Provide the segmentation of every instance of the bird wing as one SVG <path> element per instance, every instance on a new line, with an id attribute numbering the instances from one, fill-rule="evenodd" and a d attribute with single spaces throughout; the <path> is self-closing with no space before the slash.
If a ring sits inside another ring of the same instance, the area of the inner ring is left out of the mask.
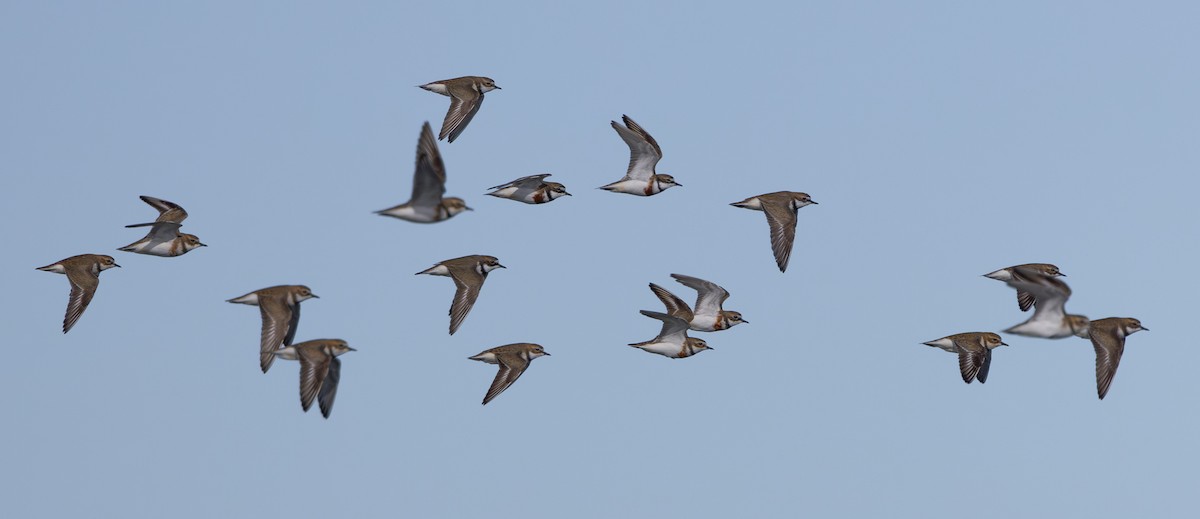
<path id="1" fill-rule="evenodd" d="M 1030 286 L 1028 291 L 1034 300 L 1035 310 L 1029 321 L 1037 321 L 1044 320 L 1056 324 L 1061 323 L 1065 316 L 1065 304 L 1072 292 L 1066 283 L 1054 278 L 1045 278 L 1041 283 Z"/>
<path id="2" fill-rule="evenodd" d="M 762 205 L 763 211 L 766 216 L 770 229 L 772 248 L 780 272 L 786 271 L 793 245 L 797 220 L 795 211 L 780 204 L 763 202 Z"/>
<path id="3" fill-rule="evenodd" d="M 694 319 L 694 314 L 687 303 L 669 291 L 651 282 L 649 286 L 652 291 L 660 300 L 665 306 L 668 314 L 684 320 L 690 323 Z"/>
<path id="4" fill-rule="evenodd" d="M 630 148 L 631 155 L 627 172 L 623 180 L 636 180 L 649 181 L 651 176 L 655 174 L 655 168 L 661 157 L 661 152 L 656 144 L 648 140 L 640 133 L 612 121 L 611 125 Z M 626 117 L 625 121 L 630 124 L 633 121 Z M 640 129 L 634 122 L 632 125 Z"/>
<path id="5" fill-rule="evenodd" d="M 622 116 L 623 121 L 628 128 L 639 135 L 653 147 L 656 155 L 661 158 L 662 154 L 662 150 L 654 138 L 638 124 L 626 115 Z"/>
<path id="6" fill-rule="evenodd" d="M 536 189 L 542 186 L 546 177 L 551 176 L 550 174 L 540 174 L 536 175 L 525 176 L 507 183 L 489 188 L 493 190 L 514 187 L 521 189 Z"/>
<path id="7" fill-rule="evenodd" d="M 325 381 L 321 386 L 317 398 L 320 409 L 324 418 L 328 418 L 332 410 L 333 404 L 336 397 L 340 376 L 341 361 L 334 355 L 329 362 L 329 366 Z"/>
<path id="8" fill-rule="evenodd" d="M 282 347 L 291 345 L 295 335 L 300 313 L 299 304 L 289 305 L 282 297 L 260 295 L 259 304 L 262 322 L 260 349 L 260 367 L 265 374 L 274 362 L 274 352 Z"/>
<path id="9" fill-rule="evenodd" d="M 65 272 L 71 285 L 71 290 L 63 324 L 63 333 L 67 333 L 76 323 L 91 301 L 98 287 L 98 268 L 93 265 L 86 268 L 66 268 Z"/>
<path id="10" fill-rule="evenodd" d="M 1123 353 L 1125 339 L 1118 334 L 1115 327 L 1108 327 L 1098 328 L 1093 321 L 1089 335 L 1094 347 L 1096 355 L 1096 375 L 1098 395 L 1100 399 L 1104 398 L 1109 390 Z"/>
<path id="11" fill-rule="evenodd" d="M 415 168 L 413 178 L 413 188 L 410 203 L 415 206 L 424 207 L 435 207 L 440 205 L 445 191 L 446 174 L 444 164 L 428 121 L 423 125 L 417 148 Z"/>
<path id="12" fill-rule="evenodd" d="M 321 391 L 330 371 L 333 357 L 317 348 L 303 348 L 298 350 L 301 367 L 300 374 L 300 397 L 303 410 L 307 411 L 311 406 L 314 400 Z"/>
<path id="13" fill-rule="evenodd" d="M 976 378 L 982 369 L 987 359 L 986 348 L 979 350 L 965 348 L 960 346 L 959 351 L 959 361 L 960 371 L 964 382 L 969 383 Z"/>
<path id="14" fill-rule="evenodd" d="M 152 207 L 159 211 L 159 215 L 155 222 L 166 222 L 181 223 L 187 218 L 188 214 L 181 206 L 172 202 L 148 196 L 143 195 L 139 198 Z M 152 225 L 152 223 L 127 225 L 126 227 L 136 227 Z"/>
<path id="15" fill-rule="evenodd" d="M 451 99 L 451 103 L 438 138 L 440 140 L 449 136 L 449 142 L 454 142 L 470 122 L 481 107 L 484 95 L 470 87 L 450 87 L 449 92 Z"/>
<path id="16" fill-rule="evenodd" d="M 990 368 L 990 364 L 992 359 L 992 349 L 987 349 L 986 346 L 983 355 L 983 361 L 977 374 L 977 379 L 981 384 L 986 382 Z"/>
<path id="17" fill-rule="evenodd" d="M 1039 292 L 1045 290 L 1056 282 L 1061 282 L 1038 272 L 1024 268 L 1013 268 L 1011 274 L 1012 278 L 1008 281 L 1008 285 L 1016 289 L 1019 308 L 1023 311 L 1027 311 L 1037 303 L 1037 296 Z M 1065 289 L 1069 295 L 1069 288 Z"/>
<path id="18" fill-rule="evenodd" d="M 145 238 L 153 242 L 169 242 L 175 240 L 179 235 L 180 224 L 175 222 L 156 222 L 152 224 L 151 230 L 147 234 Z"/>
<path id="19" fill-rule="evenodd" d="M 455 333 L 474 305 L 479 295 L 485 277 L 477 272 L 473 266 L 467 267 L 449 266 L 450 274 L 456 285 L 456 292 L 449 312 L 451 319 L 449 331 L 451 335 Z"/>
<path id="20" fill-rule="evenodd" d="M 676 281 L 697 291 L 697 298 L 695 306 L 695 313 L 702 315 L 719 315 L 722 310 L 723 303 L 729 297 L 729 293 L 717 284 L 701 279 L 690 276 L 675 274 L 670 274 Z"/>
<path id="21" fill-rule="evenodd" d="M 515 382 L 523 373 L 529 365 L 530 361 L 518 352 L 509 351 L 507 352 L 498 352 L 495 354 L 498 361 L 499 368 L 496 376 L 488 390 L 484 398 L 482 403 L 486 404 L 503 392 Z"/>
<path id="22" fill-rule="evenodd" d="M 639 312 L 646 316 L 663 321 L 663 326 L 659 334 L 654 340 L 654 342 L 662 342 L 682 345 L 687 339 L 688 322 L 676 317 L 664 313 L 642 310 Z"/>

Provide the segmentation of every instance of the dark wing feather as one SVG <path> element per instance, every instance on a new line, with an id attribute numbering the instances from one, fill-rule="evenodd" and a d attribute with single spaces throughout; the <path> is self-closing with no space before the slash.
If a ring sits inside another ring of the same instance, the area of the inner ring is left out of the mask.
<path id="1" fill-rule="evenodd" d="M 780 272 L 785 272 L 792 252 L 797 220 L 795 211 L 788 207 L 777 204 L 764 203 L 762 206 L 769 225 L 773 252 Z"/>
<path id="2" fill-rule="evenodd" d="M 292 306 L 287 304 L 281 297 L 259 295 L 259 304 L 262 322 L 260 345 L 260 366 L 264 374 L 268 371 L 274 360 L 275 356 L 273 352 L 292 343 L 299 317 L 299 305 Z"/>
<path id="3" fill-rule="evenodd" d="M 653 147 L 656 154 L 661 158 L 663 154 L 661 148 L 654 138 L 650 134 L 634 121 L 626 115 L 622 116 L 623 121 L 628 128 L 638 134 Z"/>
<path id="4" fill-rule="evenodd" d="M 983 356 L 983 361 L 977 374 L 977 379 L 981 384 L 986 382 L 990 368 L 990 364 L 992 359 L 992 349 L 985 349 Z"/>
<path id="5" fill-rule="evenodd" d="M 728 299 L 729 295 L 728 291 L 716 284 L 706 280 L 690 276 L 678 274 L 670 274 L 678 282 L 697 291 L 697 299 L 695 305 L 695 310 L 701 314 L 718 313 L 722 310 L 724 301 Z"/>
<path id="6" fill-rule="evenodd" d="M 98 287 L 98 275 L 92 266 L 86 269 L 76 268 L 67 268 L 65 272 L 71 285 L 71 290 L 63 324 L 63 333 L 67 333 L 75 324 L 89 305 Z"/>
<path id="7" fill-rule="evenodd" d="M 1116 334 L 1116 329 L 1105 327 L 1097 330 L 1094 326 L 1089 334 L 1096 353 L 1096 375 L 1098 395 L 1100 399 L 1104 399 L 1111 385 L 1123 353 L 1125 339 Z"/>
<path id="8" fill-rule="evenodd" d="M 451 276 L 456 285 L 456 293 L 449 312 L 451 319 L 449 333 L 453 335 L 471 310 L 478 297 L 485 278 L 472 267 L 450 267 Z"/>
<path id="9" fill-rule="evenodd" d="M 501 352 L 496 354 L 496 357 L 499 362 L 499 368 L 496 376 L 482 402 L 485 405 L 512 385 L 523 373 L 529 365 L 529 360 L 527 359 L 518 352 Z"/>
<path id="10" fill-rule="evenodd" d="M 330 415 L 337 392 L 340 376 L 341 361 L 336 357 L 331 358 L 326 378 L 321 387 L 317 398 L 323 417 L 327 419 Z"/>
<path id="11" fill-rule="evenodd" d="M 444 121 L 439 136 L 439 140 L 449 136 L 449 142 L 454 142 L 467 126 L 481 107 L 484 95 L 471 88 L 455 88 L 448 91 L 451 95 L 451 105 Z"/>
<path id="12" fill-rule="evenodd" d="M 959 355 L 959 359 L 960 371 L 964 382 L 969 383 L 976 378 L 982 367 L 985 360 L 985 356 L 984 352 L 976 352 L 960 348 Z"/>
<path id="13" fill-rule="evenodd" d="M 540 174 L 522 177 L 502 185 L 494 186 L 488 189 L 494 190 L 512 187 L 531 189 L 535 189 L 543 185 L 543 179 L 552 175 L 550 174 Z"/>
<path id="14" fill-rule="evenodd" d="M 413 188 L 410 203 L 415 206 L 432 207 L 440 205 L 445 191 L 446 173 L 444 164 L 428 121 L 423 125 L 417 148 L 415 168 L 413 178 Z"/>
<path id="15" fill-rule="evenodd" d="M 330 371 L 331 360 L 333 357 L 318 349 L 299 349 L 299 360 L 301 365 L 300 374 L 300 397 L 303 411 L 307 411 L 322 388 Z"/>
<path id="16" fill-rule="evenodd" d="M 1036 302 L 1035 296 L 1031 293 L 1026 291 L 1018 290 L 1017 295 L 1017 300 L 1021 311 L 1028 311 Z"/>
<path id="17" fill-rule="evenodd" d="M 649 286 L 652 291 L 660 300 L 665 306 L 668 314 L 684 320 L 690 323 L 695 316 L 687 303 L 669 291 L 651 282 Z"/>

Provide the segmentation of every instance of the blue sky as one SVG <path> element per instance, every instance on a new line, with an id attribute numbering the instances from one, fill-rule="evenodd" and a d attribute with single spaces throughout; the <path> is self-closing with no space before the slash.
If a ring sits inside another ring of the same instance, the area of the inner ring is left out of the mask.
<path id="1" fill-rule="evenodd" d="M 0 516 L 319 517 L 867 516 L 958 517 L 1191 515 L 1197 461 L 1193 337 L 1197 220 L 1193 217 L 1200 130 L 1197 5 L 1179 2 L 1118 6 L 1079 2 L 990 5 L 957 2 L 800 4 L 484 3 L 7 3 L 0 4 L 0 65 L 6 71 L 0 111 L 0 203 L 7 253 L 0 256 L 9 357 L 0 390 L 8 397 L 0 453 Z M 1132 336 L 1108 398 L 1097 401 L 1090 343 L 1006 337 L 985 386 L 961 383 L 954 356 L 919 343 L 956 332 L 1001 330 L 1024 319 L 1009 288 L 980 274 L 1033 260 L 1058 264 L 1075 292 L 1067 308 L 1092 317 L 1137 316 L 1151 331 Z M 299 411 L 296 363 L 280 362 L 266 376 L 257 369 L 258 311 L 224 300 L 282 282 L 307 284 L 322 298 L 305 303 L 297 340 L 341 337 L 360 350 L 344 356 L 341 388 L 331 420 Z M 417 136 L 423 120 L 439 126 L 449 101 L 414 85 L 464 75 L 488 75 L 500 85 L 459 140 L 442 146 L 449 191 L 477 209 L 436 225 L 417 225 L 371 214 L 408 199 Z M 692 293 L 668 278 L 673 271 L 716 281 L 751 324 L 704 337 L 715 350 L 684 360 L 668 360 L 624 345 L 653 338 L 659 325 L 637 311 L 660 308 L 645 284 L 660 283 L 690 301 Z M 655 135 L 666 155 L 658 167 L 685 186 L 647 199 L 594 190 L 624 174 L 629 152 L 608 123 L 625 113 Z M 122 226 L 153 217 L 142 193 L 181 203 L 192 214 L 183 228 L 211 245 L 177 259 L 115 252 L 142 234 Z M 496 255 L 509 269 L 494 272 L 458 334 L 446 335 L 451 280 L 413 274 L 441 260 L 474 253 Z M 802 209 L 789 273 L 774 268 L 764 216 L 726 204 L 777 189 L 805 191 L 821 204 Z M 124 268 L 104 272 L 96 299 L 69 335 L 59 333 L 68 282 L 33 268 L 85 252 L 112 254 Z M 492 404 L 478 405 L 496 369 L 465 357 L 519 340 L 540 343 L 550 352 Z M 484 196 L 487 187 L 543 171 L 577 195 L 537 207 Z"/>

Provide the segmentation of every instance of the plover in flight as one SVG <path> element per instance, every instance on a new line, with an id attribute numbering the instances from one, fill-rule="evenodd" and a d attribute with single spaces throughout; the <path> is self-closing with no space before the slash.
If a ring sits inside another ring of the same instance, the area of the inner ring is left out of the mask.
<path id="1" fill-rule="evenodd" d="M 425 274 L 450 277 L 455 281 L 456 291 L 450 311 L 450 324 L 449 333 L 453 335 L 470 311 L 479 295 L 482 286 L 489 272 L 498 268 L 505 268 L 495 257 L 483 255 L 472 255 L 439 262 L 430 268 L 415 274 Z"/>
<path id="2" fill-rule="evenodd" d="M 444 198 L 446 178 L 446 170 L 429 123 L 424 122 L 418 144 L 415 170 L 413 176 L 413 187 L 410 200 L 406 203 L 375 212 L 377 214 L 394 217 L 417 223 L 433 223 L 446 220 L 466 210 L 471 210 L 461 198 L 452 197 Z"/>
<path id="3" fill-rule="evenodd" d="M 540 345 L 529 343 L 514 343 L 490 349 L 468 358 L 470 359 L 498 365 L 498 371 L 481 404 L 485 405 L 512 385 L 523 373 L 529 366 L 531 361 L 536 358 L 549 355 Z"/>
<path id="4" fill-rule="evenodd" d="M 485 93 L 499 88 L 491 78 L 472 76 L 466 76 L 457 78 L 432 82 L 418 86 L 423 89 L 450 97 L 451 104 L 441 129 L 438 140 L 442 140 L 448 136 L 451 143 L 462 133 L 478 111 L 482 104 Z"/>
<path id="5" fill-rule="evenodd" d="M 539 204 L 546 203 L 563 196 L 572 196 L 566 190 L 564 185 L 560 183 L 543 181 L 551 174 L 541 174 L 523 177 L 508 183 L 488 188 L 494 190 L 487 195 L 519 201 L 528 204 Z"/>
<path id="6" fill-rule="evenodd" d="M 306 413 L 316 398 L 323 416 L 326 420 L 331 412 L 338 388 L 341 363 L 337 356 L 356 350 L 348 346 L 345 341 L 338 339 L 318 339 L 291 345 L 273 352 L 275 356 L 288 360 L 300 360 L 300 397 L 302 408 Z"/>
<path id="7" fill-rule="evenodd" d="M 260 367 L 264 374 L 268 371 L 275 357 L 274 352 L 279 349 L 292 344 L 297 329 L 300 316 L 300 302 L 312 298 L 319 298 L 305 285 L 282 285 L 261 289 L 226 301 L 233 303 L 252 305 L 260 307 L 262 322 L 260 349 Z"/>
<path id="8" fill-rule="evenodd" d="M 976 378 L 981 384 L 986 382 L 989 372 L 993 349 L 1000 346 L 1007 346 L 998 334 L 987 332 L 971 332 L 957 334 L 924 343 L 926 345 L 939 348 L 958 355 L 960 371 L 964 382 L 969 383 Z"/>
<path id="9" fill-rule="evenodd" d="M 625 127 L 612 120 L 611 125 L 630 148 L 631 156 L 627 172 L 621 180 L 601 187 L 604 190 L 641 196 L 652 196 L 672 187 L 682 185 L 675 182 L 672 176 L 664 174 L 657 174 L 655 168 L 662 156 L 661 149 L 653 137 L 628 116 L 622 115 Z"/>
<path id="10" fill-rule="evenodd" d="M 670 274 L 676 281 L 698 292 L 694 310 L 684 301 L 662 287 L 652 283 L 649 285 L 654 294 L 666 305 L 667 313 L 688 322 L 690 330 L 710 332 L 728 329 L 738 324 L 747 323 L 739 312 L 722 310 L 723 302 L 729 297 L 729 293 L 717 284 L 702 279 L 679 274 Z"/>
<path id="11" fill-rule="evenodd" d="M 804 206 L 817 203 L 806 193 L 781 191 L 748 198 L 740 202 L 731 203 L 732 206 L 754 210 L 764 211 L 770 230 L 773 253 L 780 271 L 786 271 L 793 245 L 797 220 L 797 211 Z"/>
<path id="12" fill-rule="evenodd" d="M 1096 355 L 1096 372 L 1097 388 L 1099 399 L 1104 399 L 1111 385 L 1122 356 L 1126 337 L 1136 332 L 1149 329 L 1142 326 L 1138 319 L 1130 318 L 1118 318 L 1114 317 L 1091 321 L 1087 331 L 1078 335 L 1090 339 L 1093 344 Z"/>
<path id="13" fill-rule="evenodd" d="M 145 237 L 118 250 L 150 255 L 166 257 L 173 257 L 182 255 L 192 250 L 206 245 L 200 242 L 198 236 L 179 232 L 182 223 L 189 214 L 179 205 L 168 201 L 148 196 L 140 196 L 142 200 L 159 211 L 159 217 L 153 222 L 127 225 L 126 228 L 132 228 L 149 226 L 152 228 Z"/>
<path id="14" fill-rule="evenodd" d="M 654 339 L 645 342 L 628 344 L 630 346 L 671 358 L 683 358 L 692 356 L 702 351 L 711 349 L 703 339 L 687 337 L 688 323 L 681 318 L 658 312 L 640 310 L 641 314 L 663 322 L 662 329 Z"/>
<path id="15" fill-rule="evenodd" d="M 100 272 L 118 266 L 110 255 L 84 254 L 67 258 L 52 264 L 36 268 L 39 270 L 66 275 L 71 285 L 71 291 L 62 329 L 65 334 L 74 326 L 93 298 L 98 287 L 98 277 Z"/>

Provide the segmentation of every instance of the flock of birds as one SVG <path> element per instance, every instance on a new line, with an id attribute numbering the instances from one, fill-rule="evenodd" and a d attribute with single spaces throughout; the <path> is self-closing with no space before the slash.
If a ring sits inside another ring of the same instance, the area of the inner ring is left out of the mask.
<path id="1" fill-rule="evenodd" d="M 1047 339 L 1060 339 L 1074 336 L 1091 340 L 1096 354 L 1095 366 L 1098 396 L 1102 400 L 1108 392 L 1124 350 L 1125 337 L 1135 332 L 1147 330 L 1138 319 L 1118 317 L 1093 320 L 1081 315 L 1066 313 L 1065 305 L 1071 294 L 1071 289 L 1060 278 L 1065 276 L 1055 264 L 1031 263 L 1004 268 L 984 275 L 989 278 L 1002 281 L 1017 291 L 1018 306 L 1022 312 L 1034 308 L 1034 314 L 1025 321 L 1006 329 L 1004 333 Z M 969 332 L 952 335 L 924 343 L 958 355 L 960 371 L 964 382 L 969 383 L 975 380 L 985 384 L 989 372 L 993 349 L 1007 345 L 998 334 L 989 332 Z"/>
<path id="2" fill-rule="evenodd" d="M 1123 352 L 1125 337 L 1144 328 L 1136 318 L 1112 318 L 1089 321 L 1085 316 L 1066 314 L 1064 306 L 1071 293 L 1057 267 L 1047 264 L 1027 264 L 1002 269 L 986 275 L 1016 288 L 1021 311 L 1035 309 L 1031 318 L 1004 333 L 1054 339 L 1076 336 L 1091 339 L 1095 349 L 1098 395 L 1104 399 Z M 300 404 L 306 412 L 316 400 L 324 417 L 328 419 L 336 396 L 341 366 L 339 355 L 356 350 L 340 339 L 317 339 L 294 344 L 302 301 L 319 297 L 303 284 L 266 287 L 227 301 L 233 303 L 258 306 L 261 314 L 260 367 L 265 374 L 276 358 L 300 361 Z M 446 170 L 436 141 L 456 140 L 480 109 L 485 93 L 501 88 L 489 77 L 468 76 L 428 83 L 419 87 L 451 98 L 451 106 L 435 141 L 429 122 L 424 123 L 418 142 L 412 192 L 409 201 L 376 213 L 418 223 L 437 223 L 472 209 L 459 197 L 445 197 Z M 715 283 L 691 276 L 670 274 L 676 281 L 698 293 L 694 307 L 659 285 L 650 282 L 649 287 L 665 306 L 665 312 L 642 310 L 642 314 L 663 323 L 656 338 L 629 346 L 671 358 L 687 358 L 710 348 L 703 339 L 688 336 L 688 331 L 717 332 L 747 322 L 740 313 L 722 309 L 729 292 Z M 649 197 L 679 185 L 672 176 L 655 171 L 663 152 L 653 136 L 626 115 L 610 124 L 630 149 L 630 160 L 625 176 L 600 188 L 608 191 Z M 160 212 L 155 221 L 126 227 L 151 227 L 145 237 L 117 250 L 173 258 L 205 245 L 196 236 L 179 231 L 188 214 L 178 203 L 143 195 L 141 199 Z M 799 209 L 815 203 L 807 193 L 782 191 L 750 197 L 729 205 L 764 212 L 769 226 L 772 251 L 779 270 L 785 273 L 790 259 Z M 457 286 L 450 310 L 449 334 L 454 335 L 470 312 L 490 271 L 505 267 L 493 256 L 473 255 L 441 261 L 418 274 L 450 277 Z M 72 287 L 62 329 L 65 334 L 75 325 L 95 295 L 101 271 L 120 266 L 108 255 L 82 254 L 37 269 L 66 275 Z M 955 334 L 925 344 L 958 354 L 963 381 L 987 381 L 993 348 L 1006 345 L 999 335 L 987 331 Z M 486 404 L 512 385 L 537 357 L 551 355 L 539 344 L 515 343 L 488 349 L 468 359 L 499 365 L 497 373 L 482 402 Z M 492 188 L 488 195 L 531 204 L 542 204 L 570 194 L 561 183 L 545 181 L 549 174 L 530 175 Z"/>

